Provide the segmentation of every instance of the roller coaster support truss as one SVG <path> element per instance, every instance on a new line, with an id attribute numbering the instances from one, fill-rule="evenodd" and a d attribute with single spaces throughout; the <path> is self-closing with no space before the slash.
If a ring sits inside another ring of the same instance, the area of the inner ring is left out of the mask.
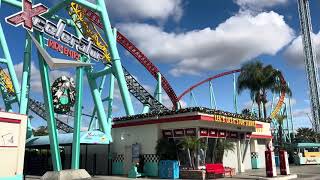
<path id="1" fill-rule="evenodd" d="M 79 169 L 80 141 L 80 134 L 82 107 L 82 101 L 83 75 L 85 70 L 89 82 L 89 86 L 93 97 L 98 117 L 100 129 L 104 132 L 109 142 L 112 142 L 111 133 L 112 108 L 114 84 L 114 78 L 117 79 L 122 99 L 127 115 L 133 115 L 134 113 L 130 95 L 126 82 L 125 76 L 116 45 L 117 40 L 116 31 L 112 31 L 104 0 L 96 0 L 96 4 L 85 1 L 75 0 L 74 2 L 78 3 L 85 7 L 93 10 L 99 13 L 105 34 L 112 60 L 112 71 L 104 70 L 107 72 L 95 72 L 91 69 L 81 67 L 76 69 L 76 83 L 77 95 L 74 114 L 74 130 L 72 155 L 72 169 Z M 62 170 L 57 132 L 57 121 L 61 124 L 54 116 L 52 97 L 50 89 L 49 70 L 48 66 L 42 57 L 40 53 L 38 53 L 40 74 L 41 78 L 43 94 L 45 104 L 43 106 L 29 100 L 29 95 L 31 67 L 31 43 L 29 35 L 27 33 L 24 57 L 24 62 L 22 78 L 22 84 L 21 84 L 23 92 L 20 91 L 20 87 L 14 69 L 7 44 L 4 35 L 3 30 L 0 23 L 0 36 L 1 48 L 5 57 L 0 59 L 0 62 L 7 64 L 8 69 L 15 93 L 15 101 L 5 101 L 7 111 L 11 111 L 11 102 L 19 102 L 19 112 L 23 114 L 27 114 L 28 103 L 34 107 L 33 111 L 47 120 L 48 124 L 49 135 L 53 166 L 54 171 L 58 171 Z M 100 75 L 105 76 L 110 75 L 110 79 L 108 109 L 108 117 L 106 114 L 102 102 L 101 93 L 102 88 L 98 89 L 96 81 Z M 54 20 L 59 16 L 54 15 L 57 11 L 65 7 L 71 1 L 65 0 L 49 10 L 49 11 L 45 16 Z M 22 9 L 22 3 L 15 0 L 3 0 L 1 1 Z M 36 38 L 40 45 L 44 48 L 43 34 L 36 32 Z M 64 130 L 68 132 L 73 130 L 66 124 Z M 67 21 L 67 24 L 71 25 L 72 21 Z M 81 57 L 82 62 L 85 57 Z M 79 37 L 79 32 L 76 33 Z"/>
<path id="2" fill-rule="evenodd" d="M 316 54 L 314 49 L 312 45 L 312 37 L 311 39 L 312 28 L 310 12 L 309 5 L 309 0 L 297 0 L 298 2 L 298 7 L 302 37 L 302 42 L 304 49 L 305 63 L 305 67 L 307 75 L 309 87 L 310 95 L 310 102 L 312 115 L 314 123 L 314 127 L 313 127 L 316 132 L 320 132 L 320 94 L 319 79 L 318 68 L 316 60 Z"/>

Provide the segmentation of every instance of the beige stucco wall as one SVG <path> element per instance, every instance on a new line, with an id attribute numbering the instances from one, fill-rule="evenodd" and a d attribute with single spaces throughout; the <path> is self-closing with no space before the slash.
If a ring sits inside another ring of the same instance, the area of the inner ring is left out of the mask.
<path id="1" fill-rule="evenodd" d="M 131 145 L 136 143 L 141 144 L 141 153 L 144 154 L 155 154 L 155 147 L 160 134 L 159 127 L 160 126 L 156 124 L 152 124 L 150 125 L 137 126 L 118 128 L 114 128 L 112 131 L 113 142 L 111 146 L 112 153 L 123 154 L 125 153 L 125 146 L 131 146 Z"/>
<path id="2" fill-rule="evenodd" d="M 9 138 L 12 143 L 8 142 L 6 143 L 7 140 L 1 138 L 0 149 L 0 177 L 8 177 L 18 175 L 22 175 L 23 173 L 24 156 L 25 150 L 26 128 L 27 120 L 27 116 L 18 114 L 2 112 L 0 112 L 0 117 L 3 118 L 22 120 L 20 124 L 8 123 L 0 121 L 0 137 L 2 137 L 9 133 L 11 133 Z"/>

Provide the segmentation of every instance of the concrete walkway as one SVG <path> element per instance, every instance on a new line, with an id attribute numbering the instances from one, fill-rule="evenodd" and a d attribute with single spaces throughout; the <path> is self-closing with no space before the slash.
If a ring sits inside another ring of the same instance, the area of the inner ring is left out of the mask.
<path id="1" fill-rule="evenodd" d="M 313 180 L 320 180 L 320 165 L 313 165 L 295 166 L 291 165 L 290 168 L 291 174 L 296 174 L 298 175 L 298 179 Z M 235 176 L 231 178 L 219 178 L 221 179 L 240 180 L 255 179 L 259 179 L 259 177 L 265 177 L 265 169 L 260 169 L 256 170 L 248 170 L 244 173 L 238 174 Z M 128 179 L 127 177 L 115 176 L 96 176 L 91 179 L 96 180 L 123 180 Z M 28 176 L 27 175 L 26 180 L 36 180 L 40 179 L 40 177 L 34 176 Z M 159 180 L 161 179 L 153 178 L 140 178 L 138 179 L 145 180 Z M 280 170 L 278 168 L 278 174 L 280 174 Z"/>

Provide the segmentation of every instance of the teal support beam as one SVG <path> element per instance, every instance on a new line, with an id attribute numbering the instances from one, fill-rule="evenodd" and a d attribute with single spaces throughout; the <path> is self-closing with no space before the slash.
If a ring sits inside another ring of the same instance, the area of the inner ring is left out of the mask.
<path id="1" fill-rule="evenodd" d="M 159 71 L 157 74 L 157 84 L 156 89 L 154 95 L 157 100 L 161 103 L 162 103 L 162 89 L 161 78 L 161 74 Z"/>
<path id="2" fill-rule="evenodd" d="M 81 129 L 82 113 L 82 108 L 83 88 L 83 77 L 84 71 L 83 67 L 78 67 L 76 71 L 76 93 L 77 91 L 76 99 L 74 115 L 74 130 L 73 137 L 72 150 L 72 154 L 71 169 L 79 169 L 80 155 L 80 133 Z M 80 61 L 83 62 L 83 57 L 82 58 L 81 56 Z"/>
<path id="3" fill-rule="evenodd" d="M 213 89 L 213 86 L 212 81 L 209 81 L 209 86 L 210 100 L 210 105 L 211 109 L 217 109 L 216 101 L 215 96 Z"/>
<path id="4" fill-rule="evenodd" d="M 286 124 L 287 129 L 286 127 L 286 129 L 288 133 L 287 134 L 288 141 L 291 142 L 290 136 L 289 121 L 290 115 L 289 117 L 289 112 L 288 108 L 289 110 L 288 100 L 286 97 L 286 101 L 284 109 L 285 107 L 286 116 L 286 120 L 285 118 Z"/>
<path id="5" fill-rule="evenodd" d="M 238 113 L 237 100 L 238 93 L 237 92 L 237 87 L 236 76 L 234 72 L 233 77 L 233 89 L 234 93 L 233 91 L 234 101 L 234 107 L 235 113 Z"/>
<path id="6" fill-rule="evenodd" d="M 38 50 L 39 66 L 40 73 L 42 84 L 43 94 L 47 116 L 48 127 L 49 133 L 50 147 L 51 155 L 53 166 L 53 170 L 56 171 L 60 171 L 62 170 L 60 154 L 58 138 L 57 137 L 57 129 L 55 117 L 54 118 L 53 104 L 50 87 L 49 73 L 49 69 L 48 66 L 41 55 Z M 41 46 L 44 47 L 44 42 L 43 37 L 38 31 L 37 34 L 37 39 Z"/>
<path id="7" fill-rule="evenodd" d="M 55 14 L 61 9 L 66 7 L 66 4 L 67 2 L 63 0 L 61 1 L 56 5 L 48 10 L 48 12 L 43 15 L 43 16 L 47 18 L 50 17 Z"/>
<path id="8" fill-rule="evenodd" d="M 81 0 L 72 0 L 75 2 L 81 5 L 86 6 L 86 7 L 91 9 L 95 11 L 100 11 L 104 9 L 105 7 L 106 6 L 101 6 L 100 4 L 100 6 L 87 1 Z M 67 0 L 69 1 L 71 0 Z"/>
<path id="9" fill-rule="evenodd" d="M 193 102 L 192 105 L 194 103 L 195 106 L 198 106 L 196 99 L 192 90 L 190 93 L 190 101 Z"/>
<path id="10" fill-rule="evenodd" d="M 289 97 L 288 100 L 289 105 L 290 109 L 289 107 L 290 112 L 290 116 L 291 130 L 293 137 L 292 138 L 296 137 L 295 136 L 293 122 L 292 108 L 291 103 L 291 97 Z"/>
<path id="11" fill-rule="evenodd" d="M 64 18 L 57 15 L 53 15 L 49 18 L 52 20 L 57 22 L 61 19 L 65 22 L 67 26 L 75 27 L 76 28 L 76 26 L 74 24 L 73 20 Z"/>
<path id="12" fill-rule="evenodd" d="M 115 36 L 114 31 L 112 31 L 111 26 L 106 8 L 106 5 L 104 0 L 96 0 L 97 4 L 98 7 L 101 8 L 100 15 L 103 25 L 106 38 L 109 48 L 112 60 L 112 66 L 114 75 L 116 76 L 121 95 L 122 99 L 125 109 L 127 115 L 133 115 L 134 111 L 130 95 L 126 83 L 125 78 L 120 59 L 119 53 L 117 47 L 116 37 Z M 83 1 L 86 2 L 87 4 L 87 1 Z"/>
<path id="13" fill-rule="evenodd" d="M 28 114 L 28 106 L 29 94 L 30 84 L 31 64 L 31 39 L 28 33 L 26 32 L 24 55 L 23 68 L 22 77 L 21 90 L 20 105 L 20 109 L 19 107 L 20 114 Z M 33 129 L 31 125 L 30 119 L 28 117 L 27 126 L 27 138 L 31 137 L 33 133 L 32 130 Z"/>
<path id="14" fill-rule="evenodd" d="M 88 130 L 89 131 L 93 130 L 93 126 L 95 121 L 98 121 L 95 119 L 95 115 L 97 111 L 96 107 L 94 105 L 94 107 L 91 118 L 89 125 Z"/>
<path id="15" fill-rule="evenodd" d="M 14 6 L 18 8 L 22 8 L 22 2 L 21 1 L 13 0 L 2 0 L 2 2 L 7 3 Z"/>
<path id="16" fill-rule="evenodd" d="M 7 63 L 7 60 L 2 58 L 0 58 L 0 63 Z"/>
<path id="17" fill-rule="evenodd" d="M 112 69 L 110 65 L 106 65 L 104 69 L 97 72 L 93 72 L 90 74 L 92 78 L 96 78 L 107 75 L 107 74 L 111 74 L 112 73 Z"/>
<path id="18" fill-rule="evenodd" d="M 149 113 L 150 111 L 150 106 L 148 104 L 144 104 L 143 107 L 142 114 Z"/>
<path id="19" fill-rule="evenodd" d="M 18 80 L 15 72 L 14 67 L 9 50 L 8 46 L 6 42 L 5 36 L 0 22 L 0 41 L 1 47 L 3 51 L 4 56 L 7 61 L 7 65 L 9 74 L 14 88 L 16 97 L 18 101 L 19 103 L 20 101 L 20 88 Z"/>
<path id="20" fill-rule="evenodd" d="M 94 107 L 91 118 L 89 125 L 89 128 L 87 129 L 92 130 L 93 128 L 93 123 L 96 119 L 95 118 L 95 116 L 97 110 L 95 105 Z M 101 82 L 100 83 L 99 89 L 100 97 L 105 83 L 106 77 L 106 76 L 105 74 L 102 78 Z M 104 101 L 103 99 L 102 102 Z"/>
<path id="21" fill-rule="evenodd" d="M 109 125 L 107 123 L 107 116 L 106 116 L 102 101 L 100 92 L 97 86 L 96 80 L 94 78 L 90 77 L 90 69 L 86 67 L 86 71 L 89 84 L 90 89 L 95 105 L 97 112 L 99 123 L 101 126 L 102 131 L 108 136 L 111 136 L 110 131 L 110 129 L 108 129 Z"/>
<path id="22" fill-rule="evenodd" d="M 112 114 L 113 110 L 113 104 L 114 94 L 114 90 L 115 78 L 113 74 L 111 74 L 110 77 L 109 87 L 108 102 L 108 115 L 107 119 L 110 130 L 112 127 L 112 122 L 113 116 Z M 112 143 L 112 138 L 111 141 Z"/>
<path id="23" fill-rule="evenodd" d="M 83 88 L 83 82 L 84 68 L 82 67 L 77 67 L 76 70 L 76 93 L 77 91 L 76 98 L 74 116 L 74 130 L 73 135 L 72 150 L 71 169 L 79 169 L 80 159 L 80 133 L 81 129 L 82 113 L 82 108 Z M 80 31 L 76 28 L 75 29 L 76 33 L 78 37 L 82 36 Z M 80 60 L 82 62 L 86 61 L 86 57 L 82 56 L 81 55 Z"/>

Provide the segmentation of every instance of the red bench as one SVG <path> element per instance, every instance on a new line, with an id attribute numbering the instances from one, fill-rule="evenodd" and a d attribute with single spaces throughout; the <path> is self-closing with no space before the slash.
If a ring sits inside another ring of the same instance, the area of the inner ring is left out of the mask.
<path id="1" fill-rule="evenodd" d="M 213 178 L 215 178 L 215 175 L 218 174 L 225 176 L 225 175 L 227 172 L 230 176 L 231 174 L 231 168 L 224 168 L 223 164 L 219 163 L 215 164 L 208 164 L 204 165 L 206 166 L 206 173 L 208 178 L 209 176 L 207 175 L 213 174 Z"/>

